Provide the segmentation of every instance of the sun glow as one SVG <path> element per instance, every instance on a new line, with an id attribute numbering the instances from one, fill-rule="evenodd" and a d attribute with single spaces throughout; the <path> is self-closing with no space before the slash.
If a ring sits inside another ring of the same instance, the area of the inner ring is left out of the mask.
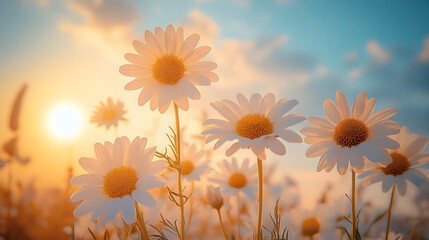
<path id="1" fill-rule="evenodd" d="M 59 106 L 51 113 L 49 122 L 50 128 L 54 134 L 60 137 L 68 138 L 76 134 L 81 126 L 82 121 L 80 112 L 73 106 Z"/>

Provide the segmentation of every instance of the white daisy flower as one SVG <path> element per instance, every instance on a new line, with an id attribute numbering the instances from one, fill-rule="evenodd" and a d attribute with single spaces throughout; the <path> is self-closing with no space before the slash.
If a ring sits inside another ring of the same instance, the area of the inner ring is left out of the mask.
<path id="1" fill-rule="evenodd" d="M 409 134 L 409 130 L 408 127 L 402 127 L 399 134 L 392 136 L 392 139 L 398 141 L 400 145 L 399 149 L 389 151 L 390 154 L 393 160 L 390 164 L 385 167 L 381 167 L 373 164 L 370 169 L 359 175 L 359 178 L 364 178 L 363 185 L 366 186 L 382 181 L 382 189 L 384 193 L 390 190 L 395 183 L 401 196 L 404 196 L 406 192 L 407 186 L 406 179 L 418 187 L 422 184 L 429 181 L 428 177 L 420 170 L 416 168 L 429 162 L 429 152 L 422 152 L 429 142 L 429 139 L 415 134 Z"/>
<path id="2" fill-rule="evenodd" d="M 114 144 L 105 141 L 104 145 L 98 142 L 94 146 L 96 159 L 83 157 L 79 159 L 79 164 L 89 173 L 73 177 L 70 184 L 81 187 L 70 196 L 72 201 L 83 201 L 74 211 L 74 216 L 81 216 L 92 212 L 92 222 L 99 218 L 103 222 L 112 220 L 120 210 L 123 218 L 127 224 L 133 224 L 136 220 L 136 214 L 134 205 L 134 201 L 146 206 L 152 206 L 156 204 L 155 200 L 146 190 L 160 187 L 164 185 L 163 179 L 155 175 L 165 169 L 167 165 L 164 161 L 152 161 L 156 148 L 154 147 L 146 148 L 147 139 L 136 137 L 131 144 L 127 137 L 116 138 Z"/>
<path id="3" fill-rule="evenodd" d="M 124 114 L 127 112 L 124 110 L 124 104 L 119 100 L 117 100 L 115 104 L 113 100 L 113 99 L 109 97 L 106 103 L 100 102 L 100 105 L 96 106 L 96 107 L 91 118 L 90 122 L 93 123 L 97 124 L 97 128 L 104 125 L 108 130 L 112 125 L 117 128 L 119 120 L 120 121 L 124 121 L 128 120 L 124 118 Z"/>
<path id="4" fill-rule="evenodd" d="M 188 109 L 188 98 L 195 99 L 200 99 L 200 94 L 195 85 L 209 85 L 213 82 L 218 81 L 218 75 L 212 72 L 217 66 L 214 62 L 206 61 L 199 61 L 209 53 L 210 48 L 206 46 L 196 47 L 200 38 L 199 34 L 192 34 L 184 41 L 183 30 L 180 26 L 176 32 L 172 25 L 168 25 L 165 31 L 158 26 L 155 30 L 155 34 L 149 31 L 145 32 L 145 43 L 136 40 L 132 43 L 138 54 L 126 53 L 125 58 L 132 63 L 124 65 L 120 67 L 120 73 L 127 76 L 136 78 L 125 86 L 125 90 L 136 90 L 142 88 L 138 101 L 138 105 L 143 105 L 150 100 L 150 107 L 152 111 L 158 108 L 161 113 L 165 112 L 172 101 L 185 111 Z"/>
<path id="5" fill-rule="evenodd" d="M 301 239 L 321 240 L 330 239 L 338 239 L 338 233 L 336 229 L 335 223 L 336 221 L 335 210 L 333 207 L 325 205 L 317 205 L 313 211 L 309 211 L 301 208 L 293 208 L 290 212 L 286 217 L 286 221 L 288 222 L 288 227 L 291 240 L 292 239 L 300 240 Z"/>
<path id="6" fill-rule="evenodd" d="M 240 166 L 234 157 L 233 157 L 231 163 L 224 159 L 223 161 L 218 164 L 220 171 L 216 171 L 213 175 L 209 180 L 220 185 L 222 192 L 228 197 L 231 195 L 237 195 L 238 192 L 242 192 L 251 199 L 255 197 L 254 193 L 257 189 L 257 176 L 256 165 L 249 166 L 249 159 L 246 158 Z"/>
<path id="7" fill-rule="evenodd" d="M 263 97 L 259 94 L 253 94 L 248 101 L 243 94 L 237 94 L 238 104 L 229 100 L 217 101 L 210 105 L 219 112 L 226 120 L 214 119 L 209 119 L 204 122 L 205 130 L 201 133 L 208 136 L 206 139 L 206 144 L 216 139 L 219 139 L 214 146 L 214 150 L 218 148 L 227 141 L 231 141 L 238 140 L 234 143 L 226 150 L 226 156 L 230 156 L 241 148 L 245 149 L 250 148 L 259 159 L 266 159 L 265 148 L 269 149 L 276 154 L 283 155 L 286 153 L 286 148 L 278 138 L 279 137 L 288 142 L 292 142 L 297 143 L 302 142 L 302 137 L 295 132 L 286 128 L 296 124 L 305 120 L 305 117 L 297 114 L 293 114 L 282 116 L 298 104 L 298 100 L 290 100 L 283 98 L 276 102 L 274 94 L 268 93 Z"/>
<path id="8" fill-rule="evenodd" d="M 194 180 L 199 181 L 201 175 L 210 171 L 211 169 L 209 166 L 209 161 L 203 157 L 207 154 L 205 150 L 199 150 L 195 144 L 190 145 L 188 144 L 182 144 L 181 154 L 182 176 L 183 179 L 190 181 Z"/>
<path id="9" fill-rule="evenodd" d="M 312 116 L 307 119 L 312 125 L 302 129 L 301 133 L 306 135 L 304 142 L 311 145 L 306 152 L 306 156 L 310 158 L 317 157 L 321 157 L 316 171 L 324 170 L 329 173 L 337 163 L 337 170 L 342 175 L 346 173 L 350 162 L 351 169 L 359 173 L 364 171 L 364 158 L 384 166 L 388 165 L 392 160 L 386 149 L 396 149 L 400 145 L 396 142 L 387 136 L 399 133 L 399 125 L 395 122 L 388 119 L 397 113 L 396 109 L 390 108 L 384 109 L 372 114 L 376 103 L 376 99 L 372 98 L 368 100 L 366 92 L 361 92 L 350 109 L 348 101 L 342 91 L 336 92 L 336 105 L 332 100 L 328 99 L 324 100 L 325 117 Z"/>

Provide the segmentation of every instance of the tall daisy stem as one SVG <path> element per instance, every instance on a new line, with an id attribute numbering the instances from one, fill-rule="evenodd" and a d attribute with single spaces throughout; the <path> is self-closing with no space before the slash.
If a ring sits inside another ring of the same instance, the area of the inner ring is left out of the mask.
<path id="1" fill-rule="evenodd" d="M 223 223 L 220 211 L 220 209 L 217 209 L 218 216 L 220 224 L 225 240 L 229 240 L 228 239 Z"/>
<path id="2" fill-rule="evenodd" d="M 258 240 L 262 240 L 262 217 L 263 197 L 263 177 L 262 164 L 262 160 L 258 158 L 257 157 L 258 175 L 258 211 L 257 230 L 257 238 Z"/>
<path id="3" fill-rule="evenodd" d="M 352 172 L 352 239 L 355 240 L 356 240 L 356 175 L 353 169 Z"/>
<path id="4" fill-rule="evenodd" d="M 180 211 L 180 239 L 183 240 L 185 239 L 185 221 L 184 206 L 184 202 L 182 188 L 182 168 L 178 168 L 180 169 L 177 169 L 178 174 L 177 175 L 177 182 L 179 199 Z M 181 157 L 180 148 L 181 139 L 180 136 L 180 128 L 179 115 L 178 108 L 177 104 L 174 103 L 175 116 L 176 126 L 176 145 L 177 161 L 179 166 L 181 166 L 181 162 L 180 155 Z"/>
<path id="5" fill-rule="evenodd" d="M 386 232 L 386 236 L 385 234 L 386 238 L 384 239 L 388 240 L 389 231 L 391 219 L 391 213 L 393 205 L 394 196 L 396 187 L 396 183 L 395 185 L 394 183 L 391 195 L 390 203 L 388 211 L 387 223 Z"/>
<path id="6" fill-rule="evenodd" d="M 137 202 L 135 201 L 134 200 L 136 214 L 137 220 L 137 227 L 140 233 L 141 237 L 141 239 L 146 240 L 150 240 L 149 234 L 147 230 L 146 225 L 144 220 L 143 215 L 140 210 Z"/>
<path id="7" fill-rule="evenodd" d="M 237 234 L 239 239 L 242 237 L 240 237 L 241 235 L 241 219 L 240 215 L 241 211 L 240 203 L 239 192 L 237 192 L 237 220 L 238 230 L 238 234 Z"/>

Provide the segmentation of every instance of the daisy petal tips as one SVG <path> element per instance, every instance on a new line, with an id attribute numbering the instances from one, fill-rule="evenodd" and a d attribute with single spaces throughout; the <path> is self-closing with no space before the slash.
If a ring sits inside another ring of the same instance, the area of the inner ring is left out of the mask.
<path id="1" fill-rule="evenodd" d="M 204 130 L 202 134 L 207 136 L 206 143 L 217 140 L 214 146 L 215 150 L 228 141 L 235 141 L 226 151 L 226 156 L 230 156 L 240 149 L 245 149 L 250 148 L 257 157 L 261 159 L 266 159 L 265 149 L 269 148 L 274 154 L 283 155 L 287 152 L 284 144 L 277 138 L 280 138 L 288 142 L 298 143 L 303 141 L 301 136 L 295 132 L 287 128 L 305 120 L 305 117 L 297 114 L 284 115 L 299 103 L 297 100 L 289 100 L 283 98 L 276 102 L 274 94 L 269 93 L 264 96 L 260 94 L 254 94 L 248 99 L 240 92 L 237 96 L 237 103 L 229 100 L 225 100 L 212 103 L 211 106 L 223 116 L 226 120 L 216 119 L 209 119 L 204 122 Z"/>
<path id="2" fill-rule="evenodd" d="M 132 43 L 138 54 L 129 53 L 125 54 L 125 58 L 132 64 L 126 64 L 120 67 L 119 72 L 126 76 L 135 78 L 125 86 L 125 90 L 135 90 L 142 89 L 138 99 L 138 104 L 142 106 L 150 100 L 150 106 L 151 110 L 157 109 L 163 114 L 168 108 L 172 101 L 184 111 L 188 110 L 189 105 L 188 98 L 193 99 L 200 99 L 200 94 L 195 86 L 199 85 L 203 85 L 207 86 L 214 82 L 218 81 L 218 76 L 212 71 L 217 67 L 216 63 L 209 61 L 200 61 L 209 53 L 210 48 L 206 46 L 196 47 L 200 38 L 198 34 L 193 34 L 184 39 L 183 32 L 183 28 L 179 27 L 176 31 L 172 25 L 168 25 L 165 31 L 161 28 L 157 27 L 154 33 L 147 31 L 145 33 L 145 43 L 136 40 Z"/>
<path id="3" fill-rule="evenodd" d="M 374 113 L 373 112 L 376 102 L 375 98 L 367 99 L 367 92 L 360 92 L 351 108 L 343 92 L 339 90 L 336 94 L 336 103 L 329 99 L 324 100 L 324 107 L 326 115 L 323 117 L 313 116 L 308 118 L 308 122 L 313 125 L 301 129 L 301 133 L 305 135 L 304 142 L 311 145 L 306 152 L 306 156 L 310 158 L 317 157 L 321 157 L 316 171 L 324 170 L 329 173 L 336 164 L 337 170 L 341 175 L 345 174 L 350 164 L 351 168 L 356 172 L 364 172 L 365 158 L 384 167 L 392 162 L 392 158 L 386 149 L 397 149 L 400 144 L 387 136 L 399 133 L 399 125 L 395 122 L 388 119 L 396 114 L 396 110 L 392 108 L 384 109 Z"/>
<path id="4" fill-rule="evenodd" d="M 94 146 L 96 159 L 83 157 L 79 159 L 80 166 L 89 173 L 77 176 L 71 179 L 71 184 L 80 188 L 73 193 L 71 197 L 71 201 L 82 201 L 74 211 L 74 216 L 82 216 L 92 212 L 92 221 L 103 218 L 103 222 L 111 221 L 117 214 L 120 211 L 124 220 L 128 224 L 133 224 L 136 220 L 136 214 L 134 206 L 134 201 L 146 206 L 152 206 L 156 204 L 155 199 L 151 196 L 147 190 L 164 186 L 163 179 L 157 176 L 168 164 L 163 161 L 152 161 L 155 151 L 155 147 L 146 148 L 147 139 L 137 137 L 131 143 L 127 137 L 116 138 L 115 143 L 106 142 L 103 144 L 97 142 Z"/>

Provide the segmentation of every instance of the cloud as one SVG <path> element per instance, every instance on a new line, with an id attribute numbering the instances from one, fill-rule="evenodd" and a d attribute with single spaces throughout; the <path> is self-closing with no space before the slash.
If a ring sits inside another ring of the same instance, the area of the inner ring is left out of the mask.
<path id="1" fill-rule="evenodd" d="M 21 4 L 26 5 L 33 5 L 31 4 L 35 3 L 39 6 L 41 7 L 45 7 L 49 5 L 51 2 L 51 0 L 20 0 Z"/>
<path id="2" fill-rule="evenodd" d="M 329 72 L 327 68 L 324 66 L 319 66 L 318 68 L 317 66 L 316 72 L 319 77 L 323 77 L 327 76 Z"/>
<path id="3" fill-rule="evenodd" d="M 374 61 L 380 64 L 385 64 L 389 62 L 390 60 L 390 54 L 385 50 L 382 47 L 378 42 L 374 40 L 371 40 L 367 42 L 366 49 L 369 54 Z"/>
<path id="4" fill-rule="evenodd" d="M 358 53 L 355 51 L 354 51 L 347 53 L 343 58 L 343 62 L 347 64 L 352 64 L 356 63 L 356 62 L 358 58 Z"/>
<path id="5" fill-rule="evenodd" d="M 69 33 L 82 43 L 86 44 L 90 44 L 98 46 L 119 46 L 125 44 L 129 45 L 133 38 L 132 32 L 134 28 L 141 16 L 133 0 L 125 0 L 121 1 L 113 0 L 74 0 L 66 2 L 67 6 L 70 11 L 79 15 L 83 18 L 83 23 L 78 23 L 73 21 L 67 20 L 60 23 L 60 29 Z"/>
<path id="6" fill-rule="evenodd" d="M 425 61 L 429 61 L 429 37 L 426 37 L 423 44 L 423 48 L 419 56 L 419 60 L 425 62 Z"/>
<path id="7" fill-rule="evenodd" d="M 367 72 L 366 68 L 355 68 L 357 69 L 353 69 L 349 72 L 348 77 L 348 78 L 354 80 L 352 79 L 357 79 L 361 77 Z"/>
<path id="8" fill-rule="evenodd" d="M 211 57 L 218 65 L 217 73 L 218 73 L 222 82 L 226 82 L 225 88 L 232 89 L 242 89 L 245 84 L 246 90 L 253 91 L 257 90 L 262 91 L 266 90 L 273 91 L 280 90 L 279 87 L 273 90 L 272 86 L 283 86 L 289 83 L 293 86 L 307 83 L 311 77 L 310 73 L 314 71 L 316 67 L 315 60 L 311 57 L 297 53 L 285 52 L 282 48 L 289 42 L 289 37 L 285 35 L 265 37 L 261 39 L 255 40 L 224 39 L 219 37 L 220 28 L 214 19 L 199 10 L 193 10 L 189 12 L 187 19 L 178 24 L 184 26 L 186 34 L 196 33 L 200 34 L 202 43 L 212 47 Z"/>

